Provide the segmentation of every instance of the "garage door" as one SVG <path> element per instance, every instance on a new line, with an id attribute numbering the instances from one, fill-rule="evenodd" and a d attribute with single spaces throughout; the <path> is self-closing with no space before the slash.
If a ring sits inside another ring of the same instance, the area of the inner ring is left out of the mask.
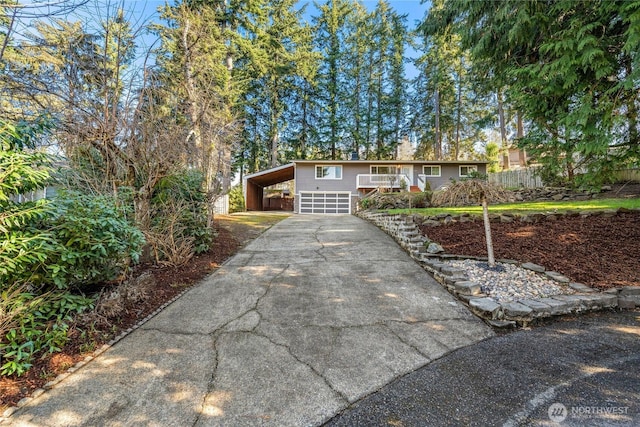
<path id="1" fill-rule="evenodd" d="M 348 192 L 301 192 L 299 195 L 299 213 L 304 214 L 351 214 L 351 194 Z"/>

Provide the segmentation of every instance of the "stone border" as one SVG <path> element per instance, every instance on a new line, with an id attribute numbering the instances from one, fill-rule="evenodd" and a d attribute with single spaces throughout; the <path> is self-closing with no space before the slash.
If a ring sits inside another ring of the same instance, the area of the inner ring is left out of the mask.
<path id="1" fill-rule="evenodd" d="M 194 286 L 195 284 L 186 288 L 181 292 L 154 310 L 154 311 L 131 327 L 125 330 L 108 342 L 62 373 L 52 380 L 43 385 L 42 387 L 35 390 L 28 396 L 21 399 L 15 406 L 11 406 L 5 409 L 0 415 L 0 425 L 20 408 L 26 405 L 49 390 L 55 387 L 65 379 L 96 358 L 132 332 L 142 326 L 158 314 L 168 306 L 180 298 Z"/>
<path id="2" fill-rule="evenodd" d="M 608 308 L 633 309 L 640 305 L 640 287 L 612 288 L 601 293 L 583 284 L 571 282 L 566 276 L 532 263 L 521 263 L 511 260 L 499 260 L 500 262 L 511 263 L 545 276 L 572 289 L 573 293 L 544 298 L 524 299 L 511 302 L 499 302 L 482 293 L 480 284 L 468 281 L 463 270 L 450 267 L 441 261 L 449 259 L 457 260 L 464 259 L 487 260 L 482 257 L 427 253 L 428 238 L 422 235 L 413 215 L 394 215 L 381 212 L 360 211 L 358 216 L 376 225 L 396 240 L 402 248 L 451 293 L 468 306 L 471 311 L 495 327 L 513 327 L 517 325 L 524 326 L 534 321 L 559 315 L 592 311 Z M 453 216 L 443 215 L 442 221 Z M 436 221 L 431 218 L 425 221 Z"/>

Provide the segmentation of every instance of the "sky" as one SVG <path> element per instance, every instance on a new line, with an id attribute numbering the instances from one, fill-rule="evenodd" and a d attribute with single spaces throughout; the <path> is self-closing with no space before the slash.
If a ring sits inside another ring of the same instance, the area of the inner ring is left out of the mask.
<path id="1" fill-rule="evenodd" d="M 428 3 L 422 4 L 420 0 L 390 0 L 389 3 L 398 13 L 407 15 L 407 22 L 412 29 L 415 25 L 415 22 L 422 19 L 428 7 Z M 156 12 L 158 7 L 164 5 L 166 1 L 152 0 L 124 0 L 125 7 L 131 6 L 142 15 L 148 17 L 157 16 Z M 361 2 L 369 10 L 373 10 L 377 4 L 377 0 L 366 0 Z M 314 10 L 313 1 L 299 1 L 300 5 L 308 4 L 307 9 L 309 15 L 313 15 Z M 169 1 L 169 4 L 173 4 L 173 1 Z M 318 1 L 318 3 L 323 3 L 323 1 Z"/>
<path id="2" fill-rule="evenodd" d="M 407 25 L 410 30 L 414 29 L 418 21 L 423 19 L 430 3 L 428 0 L 423 3 L 421 0 L 388 0 L 388 2 L 395 11 L 402 15 L 406 15 L 406 19 Z M 157 8 L 167 3 L 163 0 L 124 0 L 125 9 L 131 10 L 144 20 L 158 21 L 158 17 Z M 314 1 L 301 0 L 299 3 L 301 7 L 307 3 L 307 10 L 305 15 L 310 22 L 312 16 L 316 15 L 317 11 L 313 5 Z M 409 79 L 413 78 L 418 73 L 412 63 L 406 63 L 406 77 Z M 361 0 L 361 2 L 367 9 L 371 11 L 375 9 L 378 0 Z M 412 49 L 408 46 L 406 54 L 409 58 L 414 58 L 419 55 Z M 327 0 L 315 0 L 319 3 L 323 3 Z M 169 0 L 168 4 L 174 4 L 174 0 Z M 146 40 L 147 43 L 152 43 L 152 40 Z"/>

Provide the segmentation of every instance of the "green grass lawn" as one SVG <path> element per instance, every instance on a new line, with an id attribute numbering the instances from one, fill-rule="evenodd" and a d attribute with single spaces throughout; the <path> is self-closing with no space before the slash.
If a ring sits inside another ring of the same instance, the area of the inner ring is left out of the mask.
<path id="1" fill-rule="evenodd" d="M 640 198 L 635 198 L 631 199 L 599 199 L 583 201 L 552 201 L 530 202 L 489 205 L 489 212 L 498 214 L 507 212 L 517 214 L 576 211 L 604 210 L 621 208 L 634 209 L 640 208 Z M 482 210 L 481 206 L 467 206 L 463 207 L 424 208 L 420 209 L 395 209 L 387 210 L 388 213 L 395 214 L 418 214 L 428 216 L 432 216 L 445 213 L 448 214 L 458 214 L 467 213 L 475 215 L 482 215 Z"/>

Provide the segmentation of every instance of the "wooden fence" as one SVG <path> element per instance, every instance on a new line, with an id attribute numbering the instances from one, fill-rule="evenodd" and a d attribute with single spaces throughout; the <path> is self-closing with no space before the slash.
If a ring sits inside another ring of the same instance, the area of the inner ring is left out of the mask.
<path id="1" fill-rule="evenodd" d="M 490 182 L 499 184 L 506 188 L 533 188 L 544 187 L 541 179 L 535 172 L 537 168 L 525 168 L 523 169 L 511 170 L 494 173 L 490 173 L 488 176 Z"/>
<path id="2" fill-rule="evenodd" d="M 627 169 L 625 170 L 620 170 L 615 172 L 616 177 L 615 175 L 616 180 L 622 182 L 627 181 L 631 181 L 640 182 L 640 169 Z"/>

